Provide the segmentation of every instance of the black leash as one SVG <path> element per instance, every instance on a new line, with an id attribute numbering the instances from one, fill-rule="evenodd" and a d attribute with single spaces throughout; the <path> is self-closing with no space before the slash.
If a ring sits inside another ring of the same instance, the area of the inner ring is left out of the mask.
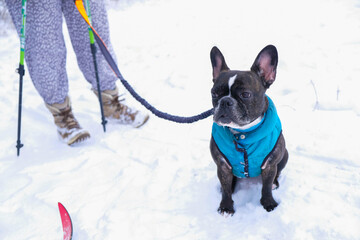
<path id="1" fill-rule="evenodd" d="M 160 118 L 171 121 L 179 123 L 191 123 L 207 118 L 213 114 L 213 109 L 210 109 L 200 114 L 188 117 L 179 116 L 173 115 L 160 111 L 150 104 L 136 92 L 128 82 L 124 78 L 120 72 L 115 62 L 103 41 L 96 31 L 92 26 L 86 14 L 82 0 L 75 0 L 76 7 L 86 22 L 92 30 L 94 34 L 95 39 L 104 57 L 117 77 L 119 78 L 121 82 L 134 98 L 155 115 Z"/>

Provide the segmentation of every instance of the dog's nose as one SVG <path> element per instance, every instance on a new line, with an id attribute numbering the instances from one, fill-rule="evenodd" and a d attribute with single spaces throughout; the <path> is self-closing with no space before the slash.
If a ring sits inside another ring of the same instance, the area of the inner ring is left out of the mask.
<path id="1" fill-rule="evenodd" d="M 233 105 L 234 104 L 232 99 L 229 97 L 225 97 L 223 98 L 222 98 L 220 103 L 221 107 L 229 107 Z"/>

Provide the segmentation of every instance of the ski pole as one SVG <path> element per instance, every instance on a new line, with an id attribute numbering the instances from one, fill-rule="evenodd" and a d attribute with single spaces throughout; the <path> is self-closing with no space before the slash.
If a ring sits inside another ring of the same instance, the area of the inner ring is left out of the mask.
<path id="1" fill-rule="evenodd" d="M 98 71 L 96 56 L 96 49 L 93 31 L 92 30 L 89 26 L 88 28 L 90 41 L 90 46 L 92 54 L 94 64 L 95 74 L 97 86 L 98 95 L 100 107 L 101 115 L 101 124 L 103 125 L 103 129 L 105 133 L 106 131 L 106 125 L 107 121 L 104 116 L 104 112 L 103 108 L 101 92 L 100 86 L 100 82 L 99 78 Z M 85 7 L 88 17 L 91 24 L 92 19 L 91 18 L 91 13 L 89 0 L 85 0 Z"/>
<path id="2" fill-rule="evenodd" d="M 21 142 L 21 121 L 22 105 L 22 101 L 23 81 L 23 77 L 25 74 L 24 64 L 25 50 L 25 34 L 26 14 L 26 0 L 22 0 L 22 25 L 20 35 L 20 58 L 19 67 L 17 70 L 20 76 L 19 83 L 19 87 L 18 118 L 17 139 L 16 145 L 17 151 L 17 156 L 19 156 L 20 152 L 20 148 L 24 146 Z"/>

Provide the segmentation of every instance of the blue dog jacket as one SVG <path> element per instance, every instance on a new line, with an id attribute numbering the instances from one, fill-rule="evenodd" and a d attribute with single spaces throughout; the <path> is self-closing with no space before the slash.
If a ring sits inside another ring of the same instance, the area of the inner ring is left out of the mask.
<path id="1" fill-rule="evenodd" d="M 230 128 L 217 125 L 216 123 L 213 123 L 212 130 L 212 136 L 220 151 L 226 158 L 232 167 L 232 171 L 235 176 L 242 178 L 255 177 L 261 175 L 261 167 L 266 160 L 268 156 L 273 150 L 282 131 L 282 126 L 275 107 L 271 99 L 267 96 L 269 104 L 268 109 L 265 114 L 262 121 L 257 125 L 245 130 L 234 129 L 230 130 Z"/>

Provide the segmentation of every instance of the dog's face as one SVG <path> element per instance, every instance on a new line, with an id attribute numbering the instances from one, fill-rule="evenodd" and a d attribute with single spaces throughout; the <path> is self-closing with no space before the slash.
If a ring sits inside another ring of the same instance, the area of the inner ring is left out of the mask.
<path id="1" fill-rule="evenodd" d="M 265 95 L 266 89 L 274 82 L 276 75 L 276 70 L 278 59 L 277 51 L 274 46 L 270 45 L 262 50 L 255 59 L 250 71 L 238 71 L 230 70 L 227 66 L 224 57 L 218 48 L 213 47 L 210 54 L 213 70 L 213 80 L 214 84 L 211 91 L 214 110 L 214 121 L 219 125 L 242 129 L 250 127 L 255 124 L 260 120 L 267 109 L 267 103 Z"/>

